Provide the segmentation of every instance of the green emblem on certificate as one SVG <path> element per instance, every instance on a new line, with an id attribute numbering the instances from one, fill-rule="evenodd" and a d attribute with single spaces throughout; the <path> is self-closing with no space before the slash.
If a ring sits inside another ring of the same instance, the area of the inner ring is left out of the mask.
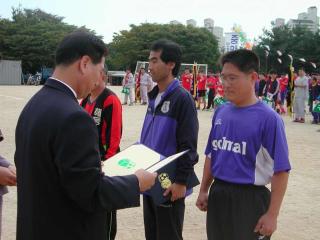
<path id="1" fill-rule="evenodd" d="M 132 161 L 128 159 L 122 159 L 118 161 L 118 165 L 124 168 L 130 169 L 134 167 L 135 167 L 136 164 Z"/>

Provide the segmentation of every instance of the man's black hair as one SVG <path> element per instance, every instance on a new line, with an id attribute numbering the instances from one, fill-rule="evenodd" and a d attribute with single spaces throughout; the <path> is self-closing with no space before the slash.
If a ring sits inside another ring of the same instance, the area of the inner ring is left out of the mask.
<path id="1" fill-rule="evenodd" d="M 64 37 L 64 38 L 57 47 L 55 57 L 55 61 L 56 65 L 63 65 L 67 66 L 73 63 L 79 59 L 86 55 L 89 56 L 93 63 L 96 64 L 100 62 L 102 58 L 107 55 L 107 50 L 106 46 L 102 40 L 96 36 L 92 34 L 82 31 L 77 31 L 71 33 Z"/>
<path id="2" fill-rule="evenodd" d="M 172 70 L 172 75 L 176 77 L 178 74 L 181 64 L 181 60 L 182 52 L 180 46 L 176 43 L 172 41 L 164 39 L 163 39 L 156 41 L 152 44 L 151 49 L 151 51 L 161 51 L 161 55 L 160 57 L 162 61 L 166 63 L 170 62 L 174 62 L 175 66 Z"/>
<path id="3" fill-rule="evenodd" d="M 240 50 L 232 51 L 227 53 L 221 57 L 220 63 L 222 67 L 226 63 L 230 63 L 237 67 L 241 72 L 248 73 L 254 71 L 258 73 L 259 71 L 260 62 L 258 57 L 253 51 L 244 49 L 238 49 Z"/>

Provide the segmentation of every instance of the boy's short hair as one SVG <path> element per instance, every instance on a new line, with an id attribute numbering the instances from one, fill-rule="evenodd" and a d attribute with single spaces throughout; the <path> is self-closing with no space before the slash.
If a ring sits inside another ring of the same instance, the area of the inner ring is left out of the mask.
<path id="1" fill-rule="evenodd" d="M 230 63 L 236 66 L 241 72 L 248 73 L 254 71 L 258 73 L 259 72 L 260 62 L 258 57 L 255 53 L 250 50 L 243 49 L 239 49 L 239 50 L 229 52 L 225 54 L 221 57 L 220 62 L 221 67 L 223 67 L 225 63 Z"/>

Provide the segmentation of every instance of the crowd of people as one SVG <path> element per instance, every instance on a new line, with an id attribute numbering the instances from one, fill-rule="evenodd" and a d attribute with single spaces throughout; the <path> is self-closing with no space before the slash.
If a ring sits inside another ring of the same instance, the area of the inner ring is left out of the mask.
<path id="1" fill-rule="evenodd" d="M 311 113 L 313 117 L 312 124 L 316 124 L 320 123 L 320 112 L 315 108 L 320 102 L 320 75 L 314 74 L 310 75 L 306 75 L 304 68 L 300 68 L 297 73 L 293 73 L 292 82 L 291 84 L 289 80 L 288 74 L 279 74 L 274 70 L 270 70 L 268 74 L 260 73 L 258 79 L 255 83 L 255 92 L 256 96 L 269 105 L 279 114 L 287 114 L 290 110 L 294 115 L 294 122 L 304 123 L 306 112 Z M 214 99 L 224 98 L 223 83 L 222 85 L 220 73 L 213 74 L 209 71 L 207 76 L 200 72 L 197 77 L 196 83 L 197 89 L 195 99 L 198 105 L 197 109 L 200 109 L 200 105 L 203 104 L 203 110 L 208 110 L 216 104 L 219 105 L 219 102 L 215 102 Z M 181 77 L 182 86 L 194 96 L 194 90 L 192 89 L 193 75 L 187 68 Z M 306 110 L 306 104 L 310 107 Z"/>
<path id="2" fill-rule="evenodd" d="M 297 73 L 293 73 L 292 82 L 289 78 L 288 74 L 279 74 L 274 70 L 270 70 L 268 74 L 260 73 L 258 79 L 255 83 L 255 92 L 256 96 L 269 105 L 278 113 L 282 115 L 293 113 L 294 119 L 293 121 L 299 123 L 305 123 L 305 117 L 306 113 L 311 113 L 313 117 L 311 124 L 316 124 L 320 123 L 320 114 L 318 109 L 320 101 L 320 75 L 315 74 L 307 75 L 302 67 Z M 223 86 L 219 72 L 215 73 L 209 71 L 207 76 L 201 68 L 196 76 L 196 81 L 193 80 L 194 75 L 189 68 L 185 68 L 182 74 L 177 76 L 181 84 L 194 98 L 197 105 L 197 109 L 207 110 L 214 109 L 224 102 L 221 99 L 225 100 Z M 155 85 L 152 81 L 152 77 L 146 72 L 144 67 L 141 68 L 142 74 L 140 80 L 140 73 L 135 74 L 139 77 L 135 82 L 130 69 L 127 70 L 123 82 L 123 86 L 128 90 L 123 92 L 125 96 L 123 104 L 127 104 L 128 96 L 130 99 L 130 107 L 135 102 L 140 101 L 142 105 L 148 104 L 147 93 L 150 92 Z M 135 86 L 139 83 L 140 87 Z M 135 93 L 139 91 L 138 95 Z M 308 108 L 305 107 L 307 103 Z M 139 98 L 141 95 L 141 101 Z"/>

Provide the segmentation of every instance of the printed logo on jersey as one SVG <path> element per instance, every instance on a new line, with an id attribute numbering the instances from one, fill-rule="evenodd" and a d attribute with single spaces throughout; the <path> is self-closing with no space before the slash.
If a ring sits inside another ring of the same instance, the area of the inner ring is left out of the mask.
<path id="1" fill-rule="evenodd" d="M 94 120 L 96 125 L 100 125 L 101 119 L 102 109 L 100 108 L 96 108 L 94 112 L 93 117 Z"/>
<path id="2" fill-rule="evenodd" d="M 226 139 L 226 137 L 221 138 L 223 139 L 216 140 L 216 139 L 212 141 L 212 146 L 214 151 L 222 150 L 236 153 L 244 155 L 246 155 L 246 147 L 247 143 L 242 141 L 241 143 L 234 142 Z"/>
<path id="3" fill-rule="evenodd" d="M 214 124 L 215 126 L 218 125 L 222 125 L 222 118 L 221 120 L 220 118 L 216 120 Z"/>
<path id="4" fill-rule="evenodd" d="M 165 113 L 169 112 L 170 108 L 170 101 L 165 101 L 162 106 L 161 109 L 162 112 Z"/>

